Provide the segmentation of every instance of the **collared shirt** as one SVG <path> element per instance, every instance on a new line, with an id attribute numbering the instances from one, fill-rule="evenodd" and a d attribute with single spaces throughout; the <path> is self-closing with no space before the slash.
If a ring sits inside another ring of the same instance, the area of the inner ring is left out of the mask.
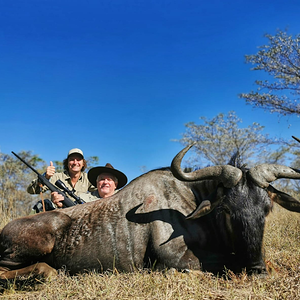
<path id="1" fill-rule="evenodd" d="M 57 180 L 61 180 L 66 186 L 66 187 L 72 191 L 78 196 L 82 193 L 97 191 L 97 188 L 92 185 L 89 181 L 87 175 L 87 173 L 82 172 L 80 177 L 75 185 L 75 187 L 73 187 L 69 173 L 67 171 L 59 173 L 56 173 L 51 177 L 49 181 L 54 185 Z M 27 192 L 31 194 L 39 194 L 42 190 L 43 193 L 47 191 L 49 187 L 45 186 L 44 186 L 40 189 L 39 184 L 38 186 L 38 181 L 37 179 L 32 181 L 30 185 L 27 188 Z M 73 198 L 67 194 L 66 196 L 73 200 Z"/>
<path id="2" fill-rule="evenodd" d="M 94 201 L 98 199 L 100 199 L 103 197 L 100 197 L 98 190 L 95 190 L 95 191 L 88 193 L 83 193 L 78 195 L 82 200 L 86 202 L 90 202 Z M 116 190 L 115 189 L 114 194 L 118 192 L 118 190 Z"/>
<path id="3" fill-rule="evenodd" d="M 98 190 L 95 190 L 95 191 L 88 193 L 89 192 L 79 194 L 78 196 L 85 202 L 91 202 L 101 198 L 99 194 Z"/>

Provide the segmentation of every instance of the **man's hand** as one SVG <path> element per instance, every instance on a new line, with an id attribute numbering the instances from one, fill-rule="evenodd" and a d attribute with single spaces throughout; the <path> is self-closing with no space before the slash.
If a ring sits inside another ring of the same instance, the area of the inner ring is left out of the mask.
<path id="1" fill-rule="evenodd" d="M 52 161 L 50 161 L 50 165 L 47 167 L 45 176 L 48 180 L 54 175 L 55 171 L 55 166 L 54 166 Z"/>
<path id="2" fill-rule="evenodd" d="M 57 207 L 62 208 L 63 206 L 64 205 L 60 202 L 64 200 L 64 199 L 63 195 L 60 194 L 56 192 L 52 192 L 51 195 L 51 200 Z"/>

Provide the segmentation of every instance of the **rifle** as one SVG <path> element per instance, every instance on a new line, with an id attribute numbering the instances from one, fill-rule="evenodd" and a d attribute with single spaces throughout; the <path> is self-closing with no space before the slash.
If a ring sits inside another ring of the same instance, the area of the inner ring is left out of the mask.
<path id="1" fill-rule="evenodd" d="M 55 183 L 56 186 L 63 190 L 67 193 L 74 198 L 77 203 L 78 204 L 82 204 L 86 202 L 83 200 L 74 193 L 74 192 L 67 188 L 67 187 L 61 180 L 57 180 Z"/>
<path id="2" fill-rule="evenodd" d="M 60 194 L 64 197 L 64 200 L 60 202 L 62 202 L 64 206 L 64 207 L 68 207 L 73 206 L 77 204 L 77 202 L 73 202 L 70 198 L 67 197 L 65 193 L 51 183 L 46 177 L 42 175 L 31 166 L 15 153 L 12 150 L 12 153 L 28 167 L 34 172 L 37 174 L 39 182 L 48 187 L 51 192 L 56 192 Z M 77 196 L 73 193 L 76 197 L 78 197 Z M 82 203 L 81 201 L 80 203 Z"/>

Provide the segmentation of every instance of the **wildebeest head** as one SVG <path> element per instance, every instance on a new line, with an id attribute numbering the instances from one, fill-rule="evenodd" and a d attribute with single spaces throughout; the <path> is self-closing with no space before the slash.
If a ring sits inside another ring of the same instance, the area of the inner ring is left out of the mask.
<path id="1" fill-rule="evenodd" d="M 195 195 L 199 202 L 197 209 L 187 219 L 205 219 L 201 222 L 209 222 L 212 227 L 212 232 L 215 232 L 214 239 L 210 243 L 210 250 L 218 249 L 223 253 L 232 253 L 232 261 L 228 263 L 227 267 L 235 271 L 240 271 L 245 269 L 250 273 L 265 272 L 265 267 L 262 255 L 262 248 L 265 220 L 272 207 L 274 201 L 283 207 L 291 211 L 300 212 L 300 203 L 295 199 L 289 195 L 279 191 L 269 184 L 279 178 L 287 178 L 300 179 L 300 173 L 296 170 L 285 166 L 272 164 L 263 164 L 250 169 L 242 168 L 238 168 L 228 165 L 209 167 L 185 174 L 180 167 L 181 161 L 184 155 L 193 145 L 190 145 L 184 149 L 173 159 L 171 167 L 172 173 L 178 180 L 190 182 Z M 209 196 L 204 197 L 201 195 L 200 182 L 207 181 L 214 182 L 215 187 Z"/>

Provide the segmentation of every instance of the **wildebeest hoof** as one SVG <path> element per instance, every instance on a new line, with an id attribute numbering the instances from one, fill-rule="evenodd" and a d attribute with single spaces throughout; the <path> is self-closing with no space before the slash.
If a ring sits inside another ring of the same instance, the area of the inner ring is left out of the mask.
<path id="1" fill-rule="evenodd" d="M 43 262 L 40 263 L 37 263 L 33 265 L 31 265 L 27 267 L 16 270 L 10 270 L 6 268 L 1 268 L 0 273 L 0 279 L 14 279 L 18 277 L 19 278 L 23 276 L 40 276 L 46 279 L 56 278 L 57 274 L 57 270 L 51 267 L 47 264 Z"/>

